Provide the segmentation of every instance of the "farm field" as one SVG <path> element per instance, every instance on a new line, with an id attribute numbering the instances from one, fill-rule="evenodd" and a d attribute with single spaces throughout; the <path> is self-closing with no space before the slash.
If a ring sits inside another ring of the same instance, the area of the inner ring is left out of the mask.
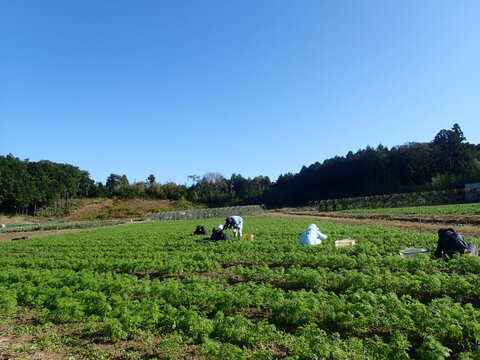
<path id="1" fill-rule="evenodd" d="M 415 229 L 421 232 L 426 230 L 434 233 L 440 227 L 461 227 L 461 231 L 470 236 L 479 236 L 480 216 L 480 203 L 473 204 L 464 204 L 433 206 L 422 206 L 393 208 L 345 210 L 333 212 L 319 212 L 312 208 L 294 209 L 285 209 L 282 212 L 290 216 L 307 216 L 328 221 L 333 221 L 351 224 L 376 224 L 385 226 Z M 281 212 L 277 211 L 274 215 L 281 216 Z"/>
<path id="2" fill-rule="evenodd" d="M 390 208 L 368 209 L 355 209 L 338 211 L 338 213 L 379 213 L 400 214 L 423 215 L 480 215 L 480 203 L 470 203 L 468 204 L 440 205 L 432 206 L 418 206 L 406 207 Z"/>
<path id="3" fill-rule="evenodd" d="M 225 219 L 152 222 L 78 232 L 22 241 L 0 243 L 0 359 L 435 359 L 478 359 L 480 355 L 480 257 L 456 257 L 447 262 L 422 255 L 415 258 L 402 258 L 397 250 L 407 247 L 425 247 L 434 251 L 436 234 L 376 226 L 352 226 L 330 222 L 315 222 L 329 238 L 318 247 L 298 247 L 297 241 L 312 219 L 245 216 L 245 234 L 255 234 L 254 240 L 235 239 L 213 243 L 191 234 L 198 223 L 210 230 Z M 345 238 L 357 239 L 354 248 L 335 248 L 333 242 Z M 478 242 L 477 238 L 467 238 L 468 242 Z"/>

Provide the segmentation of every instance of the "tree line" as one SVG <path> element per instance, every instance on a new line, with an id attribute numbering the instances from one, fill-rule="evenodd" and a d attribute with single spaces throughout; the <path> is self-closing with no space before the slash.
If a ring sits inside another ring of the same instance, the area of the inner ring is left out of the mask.
<path id="1" fill-rule="evenodd" d="M 369 146 L 354 153 L 350 151 L 346 156 L 330 158 L 321 163 L 316 162 L 308 167 L 304 166 L 298 174 L 288 174 L 280 176 L 272 188 L 271 194 L 282 204 L 299 205 L 313 199 L 318 200 L 422 191 L 441 190 L 464 187 L 465 183 L 474 182 L 480 182 L 480 145 L 468 144 L 459 124 L 454 124 L 451 130 L 440 130 L 432 141 L 427 143 L 418 143 L 414 142 L 399 146 L 395 146 L 390 149 L 381 145 L 375 149 Z"/>
<path id="2" fill-rule="evenodd" d="M 223 206 L 262 203 L 272 206 L 286 206 L 305 205 L 311 200 L 317 200 L 421 191 L 461 188 L 468 182 L 480 182 L 480 146 L 468 143 L 459 125 L 455 123 L 451 130 L 440 130 L 432 141 L 427 143 L 414 142 L 390 148 L 380 145 L 376 149 L 369 146 L 354 153 L 350 151 L 346 156 L 339 156 L 303 167 L 298 174 L 289 173 L 280 175 L 274 183 L 266 176 L 246 178 L 239 174 L 232 174 L 229 179 L 218 173 L 207 173 L 202 176 L 190 175 L 191 186 L 168 182 L 163 184 L 157 183 L 154 174 L 149 175 L 145 181 L 130 183 L 126 175 L 110 174 L 105 183 L 92 181 L 89 172 L 68 164 L 60 164 L 48 161 L 31 162 L 27 159 L 22 161 L 12 155 L 0 156 L 0 211 L 4 213 L 33 213 L 37 207 L 50 206 L 57 201 L 75 198 L 90 198 L 95 197 L 187 200 L 194 203 L 201 203 L 207 206 Z"/>

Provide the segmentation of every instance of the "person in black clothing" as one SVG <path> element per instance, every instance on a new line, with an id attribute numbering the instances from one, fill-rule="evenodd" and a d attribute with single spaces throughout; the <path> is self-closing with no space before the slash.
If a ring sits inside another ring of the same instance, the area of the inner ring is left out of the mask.
<path id="1" fill-rule="evenodd" d="M 478 250 L 476 245 L 471 243 L 466 243 L 462 236 L 451 228 L 443 228 L 438 230 L 438 240 L 437 247 L 434 253 L 435 258 L 439 258 L 443 255 L 451 256 L 456 253 L 460 254 L 464 254 L 472 256 L 478 256 Z"/>
<path id="2" fill-rule="evenodd" d="M 204 226 L 198 225 L 195 230 L 193 234 L 194 235 L 208 235 L 208 234 Z"/>
<path id="3" fill-rule="evenodd" d="M 224 231 L 222 226 L 221 225 L 212 229 L 212 233 L 210 237 L 211 242 L 212 241 L 225 240 L 229 240 L 230 238 L 225 231 Z"/>

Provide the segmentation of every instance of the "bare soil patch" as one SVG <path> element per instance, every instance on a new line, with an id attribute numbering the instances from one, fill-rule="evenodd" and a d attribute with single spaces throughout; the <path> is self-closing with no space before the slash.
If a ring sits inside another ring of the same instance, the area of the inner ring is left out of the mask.
<path id="1" fill-rule="evenodd" d="M 80 202 L 78 206 L 71 215 L 66 218 L 69 220 L 81 220 L 86 218 L 93 214 L 97 214 L 104 208 L 113 205 L 114 201 L 113 199 L 103 199 L 101 200 L 95 200 L 90 203 L 83 204 Z"/>
<path id="2" fill-rule="evenodd" d="M 35 343 L 36 336 L 32 334 L 14 334 L 13 329 L 17 326 L 33 326 L 36 322 L 33 313 L 25 312 L 20 317 L 16 316 L 12 317 L 10 322 L 0 324 L 0 360 L 11 360 L 15 359 L 30 360 L 60 360 L 65 359 L 65 355 L 51 350 L 41 350 Z"/>
<path id="3" fill-rule="evenodd" d="M 76 208 L 70 216 L 66 217 L 66 220 L 76 221 L 97 219 L 118 218 L 122 218 L 134 216 L 140 216 L 147 213 L 157 212 L 175 207 L 176 201 L 170 200 L 150 200 L 134 199 L 128 200 L 106 199 L 96 199 L 93 201 L 85 202 L 79 201 Z"/>

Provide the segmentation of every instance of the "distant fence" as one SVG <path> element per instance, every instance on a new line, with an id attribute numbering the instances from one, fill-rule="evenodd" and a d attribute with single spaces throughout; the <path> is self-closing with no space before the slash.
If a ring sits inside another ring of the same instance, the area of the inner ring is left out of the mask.
<path id="1" fill-rule="evenodd" d="M 157 213 L 148 215 L 148 218 L 159 221 L 160 220 L 176 220 L 199 219 L 221 217 L 225 217 L 235 215 L 252 215 L 264 212 L 266 209 L 265 205 L 250 205 L 248 206 L 225 207 L 219 208 L 210 208 L 185 210 Z"/>
<path id="2" fill-rule="evenodd" d="M 480 183 L 472 183 L 470 184 L 465 184 L 465 186 L 466 198 L 467 202 L 480 202 Z"/>
<path id="3" fill-rule="evenodd" d="M 364 209 L 384 208 L 399 207 L 449 204 L 462 203 L 466 202 L 466 193 L 470 193 L 470 189 L 451 189 L 449 190 L 424 192 L 406 193 L 360 197 L 323 200 L 318 202 L 318 210 L 322 212 L 336 211 L 354 209 Z"/>

